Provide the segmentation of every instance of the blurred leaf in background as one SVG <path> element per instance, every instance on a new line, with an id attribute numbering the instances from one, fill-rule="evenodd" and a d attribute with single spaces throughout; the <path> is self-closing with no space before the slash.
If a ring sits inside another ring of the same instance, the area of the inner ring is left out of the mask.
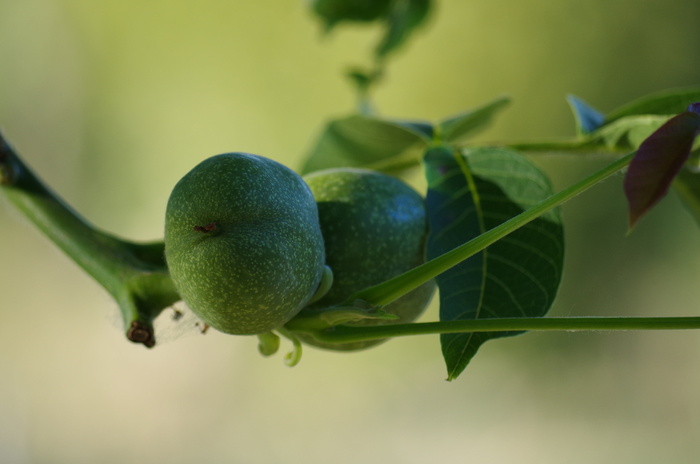
<path id="1" fill-rule="evenodd" d="M 310 5 L 311 9 L 323 23 L 324 31 L 329 32 L 334 29 L 337 25 L 345 23 L 365 23 L 380 22 L 384 31 L 383 35 L 375 49 L 377 59 L 382 59 L 391 52 L 403 45 L 413 31 L 427 19 L 433 2 L 429 0 L 313 0 Z"/>

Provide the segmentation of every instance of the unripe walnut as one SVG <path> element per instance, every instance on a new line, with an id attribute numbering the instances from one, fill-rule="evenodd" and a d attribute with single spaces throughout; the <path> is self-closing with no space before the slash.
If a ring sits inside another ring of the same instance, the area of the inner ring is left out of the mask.
<path id="1" fill-rule="evenodd" d="M 231 334 L 261 334 L 282 326 L 305 306 L 318 288 L 324 269 L 324 246 L 318 218 L 317 207 L 311 192 L 300 176 L 281 164 L 260 156 L 243 153 L 225 153 L 204 160 L 183 177 L 174 188 L 168 201 L 165 225 L 165 251 L 168 267 L 176 287 L 184 301 L 203 322 L 220 331 Z"/>
<path id="2" fill-rule="evenodd" d="M 319 216 L 325 244 L 326 262 L 333 271 L 333 284 L 328 294 L 308 307 L 310 311 L 321 311 L 330 306 L 342 303 L 355 292 L 388 280 L 425 262 L 425 242 L 427 234 L 427 221 L 424 199 L 412 188 L 397 178 L 369 170 L 350 168 L 339 168 L 320 171 L 304 176 L 318 204 Z M 399 323 L 413 322 L 422 314 L 430 301 L 435 289 L 434 281 L 430 281 L 382 308 L 389 313 L 397 315 L 399 320 L 367 320 L 353 325 Z M 382 341 L 374 341 L 340 344 L 322 343 L 307 335 L 299 334 L 302 341 L 314 346 L 343 351 L 360 349 L 375 345 Z"/>

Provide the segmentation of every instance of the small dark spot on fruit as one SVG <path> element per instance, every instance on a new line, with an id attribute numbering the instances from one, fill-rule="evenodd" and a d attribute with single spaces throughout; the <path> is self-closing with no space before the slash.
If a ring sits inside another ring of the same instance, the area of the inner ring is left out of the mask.
<path id="1" fill-rule="evenodd" d="M 207 233 L 211 231 L 215 231 L 217 228 L 216 222 L 212 222 L 206 225 L 202 226 L 197 225 L 192 228 L 196 231 L 204 233 Z"/>

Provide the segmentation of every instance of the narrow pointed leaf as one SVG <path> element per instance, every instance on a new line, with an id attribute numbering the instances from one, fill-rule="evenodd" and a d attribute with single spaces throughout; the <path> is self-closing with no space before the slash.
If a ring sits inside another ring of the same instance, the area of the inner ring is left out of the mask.
<path id="1" fill-rule="evenodd" d="M 674 115 L 684 112 L 689 105 L 694 102 L 700 101 L 700 87 L 694 87 L 692 88 L 672 89 L 647 95 L 622 106 L 612 111 L 606 115 L 606 124 L 628 116 L 641 115 Z"/>
<path id="2" fill-rule="evenodd" d="M 306 173 L 327 168 L 367 166 L 396 157 L 407 156 L 414 152 L 417 159 L 430 138 L 425 135 L 430 124 L 418 121 L 414 122 L 396 122 L 373 117 L 358 115 L 353 115 L 330 121 L 326 126 L 308 156 L 301 172 Z"/>
<path id="3" fill-rule="evenodd" d="M 428 258 L 435 258 L 511 218 L 551 195 L 551 188 L 547 177 L 529 161 L 517 152 L 499 148 L 475 148 L 456 155 L 449 149 L 441 147 L 428 150 L 424 159 L 428 183 L 427 204 L 431 232 L 428 241 Z M 553 210 L 440 275 L 436 278 L 440 291 L 440 319 L 444 321 L 510 317 L 539 317 L 545 315 L 554 300 L 559 285 L 563 263 L 563 231 L 558 210 Z M 481 345 L 489 339 L 515 335 L 521 332 L 498 332 L 490 333 L 442 334 L 441 342 L 449 380 L 456 378 L 466 367 Z"/>
<path id="4" fill-rule="evenodd" d="M 573 95 L 568 95 L 567 100 L 574 114 L 577 127 L 577 134 L 584 135 L 593 132 L 604 124 L 605 120 L 605 116 L 603 114 L 596 110 L 579 98 Z"/>
<path id="5" fill-rule="evenodd" d="M 584 152 L 595 152 L 603 148 L 607 151 L 617 151 L 621 153 L 625 153 L 638 148 L 640 144 L 674 115 L 684 112 L 691 102 L 700 100 L 700 87 L 669 90 L 652 94 L 631 102 L 611 112 L 605 116 L 601 125 L 594 115 L 594 123 L 589 124 L 589 128 L 599 124 L 594 130 L 586 133 L 584 120 L 591 115 L 587 111 L 591 108 L 574 97 L 569 96 L 569 102 L 573 109 L 579 125 L 579 135 L 584 135 L 583 139 L 576 145 L 571 148 L 575 151 Z"/>
<path id="6" fill-rule="evenodd" d="M 472 134 L 478 130 L 483 128 L 490 124 L 496 114 L 510 103 L 509 97 L 501 97 L 478 108 L 464 112 L 446 119 L 439 123 L 440 136 L 443 142 L 448 143 L 452 143 L 457 141 L 468 135 Z"/>
<path id="7" fill-rule="evenodd" d="M 688 110 L 672 118 L 645 140 L 640 146 L 637 153 L 630 164 L 624 182 L 624 188 L 628 203 L 629 213 L 629 228 L 633 228 L 637 221 L 642 217 L 666 195 L 674 179 L 679 172 L 690 155 L 695 139 L 700 131 L 700 103 L 688 106 Z"/>

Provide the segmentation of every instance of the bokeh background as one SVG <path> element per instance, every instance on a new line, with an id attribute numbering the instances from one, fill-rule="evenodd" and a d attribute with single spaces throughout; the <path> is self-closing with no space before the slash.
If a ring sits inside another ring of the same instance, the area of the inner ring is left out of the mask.
<path id="1" fill-rule="evenodd" d="M 695 462 L 700 452 L 700 336 L 699 332 L 535 333 L 486 343 L 460 379 L 447 383 L 436 336 L 403 338 L 362 353 L 340 354 L 306 348 L 301 364 L 290 370 L 279 355 L 266 360 L 257 353 L 255 338 L 216 334 L 175 336 L 151 350 L 125 341 L 115 306 L 106 293 L 25 221 L 6 201 L 0 201 L 0 463 L 332 463 L 520 462 L 617 463 Z M 0 128 L 29 164 L 61 195 L 98 226 L 134 240 L 161 238 L 165 204 L 173 184 L 202 158 L 225 151 L 251 151 L 298 168 L 325 119 L 352 111 L 355 97 L 342 73 L 349 65 L 366 64 L 379 33 L 371 28 L 344 29 L 324 39 L 303 1 L 0 0 Z M 388 116 L 437 120 L 508 93 L 515 103 L 480 140 L 535 140 L 573 135 L 573 123 L 564 96 L 572 92 L 604 111 L 656 90 L 699 84 L 700 4 L 697 0 L 568 0 L 472 1 L 440 0 L 430 21 L 390 63 L 387 77 L 374 95 L 380 112 Z M 675 197 L 670 196 L 628 236 L 619 176 L 564 205 L 568 242 L 565 278 L 552 315 L 697 315 L 700 266 L 700 230 Z M 549 173 L 557 190 L 608 162 L 599 156 L 539 155 L 532 159 Z M 433 307 L 424 320 L 437 317 Z"/>

